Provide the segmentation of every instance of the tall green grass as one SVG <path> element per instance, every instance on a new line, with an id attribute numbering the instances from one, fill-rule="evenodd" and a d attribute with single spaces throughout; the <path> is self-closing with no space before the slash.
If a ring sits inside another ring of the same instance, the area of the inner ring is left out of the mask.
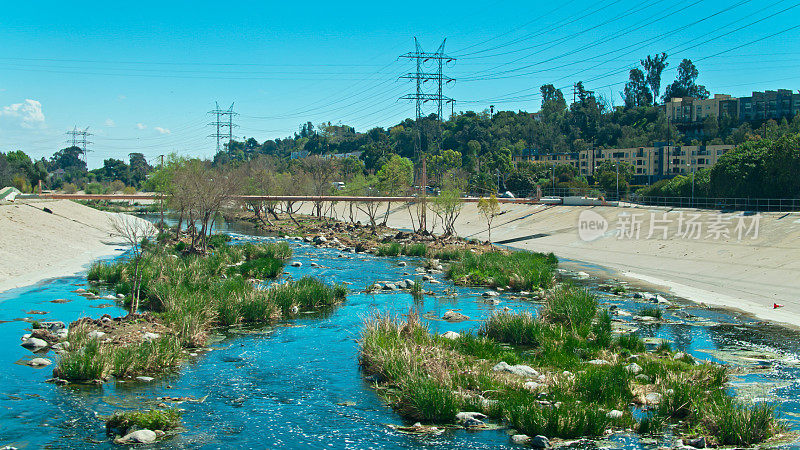
<path id="1" fill-rule="evenodd" d="M 115 434 L 124 435 L 135 429 L 143 429 L 168 431 L 181 427 L 181 422 L 182 412 L 175 409 L 164 409 L 158 410 L 152 409 L 150 410 L 134 411 L 116 412 L 111 416 L 106 418 L 106 430 L 107 434 L 111 435 Z"/>
<path id="2" fill-rule="evenodd" d="M 531 313 L 498 312 L 494 314 L 480 326 L 479 334 L 490 338 L 499 342 L 516 345 L 535 346 L 539 344 L 541 337 L 541 325 L 540 321 L 536 320 Z"/>
<path id="3" fill-rule="evenodd" d="M 660 433 L 668 423 L 675 433 L 704 434 L 713 443 L 728 445 L 750 445 L 761 442 L 783 429 L 772 408 L 762 405 L 747 407 L 733 401 L 724 388 L 727 377 L 725 366 L 690 363 L 673 359 L 673 355 L 647 352 L 641 339 L 633 333 L 614 338 L 611 333 L 611 318 L 606 310 L 599 310 L 596 299 L 583 289 L 563 285 L 551 292 L 539 318 L 529 313 L 502 312 L 494 314 L 479 328 L 478 335 L 465 333 L 454 339 L 432 335 L 414 311 L 402 318 L 376 314 L 365 320 L 360 341 L 359 363 L 363 371 L 376 377 L 381 392 L 398 412 L 407 419 L 439 423 L 452 423 L 456 411 L 478 411 L 507 424 L 522 433 L 567 439 L 602 436 L 611 428 L 637 428 L 640 433 Z M 499 361 L 528 365 L 545 375 L 545 388 L 526 389 L 523 378 L 491 370 Z M 649 392 L 661 393 L 661 402 L 636 424 L 629 410 L 629 404 L 645 401 L 643 395 Z M 632 353 L 648 381 L 634 381 L 635 374 L 627 369 Z M 612 409 L 623 411 L 621 418 L 610 418 L 607 414 Z M 606 364 L 588 364 L 591 359 L 604 359 Z"/>
<path id="4" fill-rule="evenodd" d="M 528 252 L 517 251 L 515 252 L 489 252 L 477 254 L 470 252 L 463 252 L 460 261 L 453 263 L 448 270 L 448 277 L 459 284 L 495 287 L 503 287 L 508 286 L 515 290 L 532 290 L 542 288 L 548 288 L 552 285 L 557 261 L 554 255 Z"/>
<path id="5" fill-rule="evenodd" d="M 467 251 L 458 246 L 446 246 L 442 247 L 428 246 L 425 242 L 420 242 L 408 244 L 402 244 L 395 242 L 379 245 L 376 252 L 377 256 L 391 257 L 402 256 L 425 257 L 442 261 L 454 261 L 461 260 Z"/>
<path id="6" fill-rule="evenodd" d="M 580 331 L 588 329 L 597 312 L 597 297 L 586 289 L 566 285 L 562 285 L 551 292 L 546 298 L 546 303 L 542 314 L 546 316 L 549 321 L 566 324 L 570 326 L 573 330 Z"/>

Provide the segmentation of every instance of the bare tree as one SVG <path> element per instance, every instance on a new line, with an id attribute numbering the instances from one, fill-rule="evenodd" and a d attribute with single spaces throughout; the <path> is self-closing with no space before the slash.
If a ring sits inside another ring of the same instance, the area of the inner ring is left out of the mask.
<path id="1" fill-rule="evenodd" d="M 120 237 L 131 247 L 132 259 L 134 265 L 133 282 L 131 293 L 131 302 L 129 315 L 133 315 L 137 312 L 139 307 L 140 287 L 140 269 L 143 252 L 142 246 L 145 241 L 151 239 L 156 233 L 156 228 L 149 222 L 129 215 L 121 214 L 117 214 L 109 217 L 110 224 L 115 234 Z"/>
<path id="2" fill-rule="evenodd" d="M 301 163 L 302 170 L 307 173 L 310 181 L 311 195 L 319 197 L 331 194 L 332 188 L 332 182 L 339 176 L 337 159 L 331 158 L 327 158 L 316 155 L 305 157 Z M 314 211 L 318 218 L 323 218 L 323 200 L 314 200 Z"/>

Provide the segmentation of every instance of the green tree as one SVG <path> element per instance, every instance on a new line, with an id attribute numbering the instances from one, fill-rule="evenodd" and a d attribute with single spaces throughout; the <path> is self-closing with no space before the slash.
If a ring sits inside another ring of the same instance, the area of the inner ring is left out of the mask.
<path id="1" fill-rule="evenodd" d="M 645 70 L 644 72 L 646 75 L 645 79 L 650 88 L 650 94 L 652 95 L 653 105 L 656 105 L 661 84 L 661 79 L 663 71 L 668 65 L 667 61 L 667 54 L 663 52 L 652 56 L 648 55 L 645 59 L 639 61 Z"/>
<path id="2" fill-rule="evenodd" d="M 138 187 L 144 182 L 148 175 L 152 170 L 152 168 L 142 153 L 129 153 L 130 183 Z"/>
<path id="3" fill-rule="evenodd" d="M 703 86 L 696 83 L 699 72 L 690 59 L 683 59 L 678 68 L 678 72 L 677 79 L 666 88 L 663 99 L 690 97 L 699 98 L 708 98 L 710 94 L 708 90 Z"/>
<path id="4" fill-rule="evenodd" d="M 628 191 L 629 184 L 633 176 L 633 166 L 626 162 L 615 162 L 610 160 L 606 160 L 598 167 L 596 176 L 598 185 L 605 191 L 607 195 L 616 194 L 618 191 L 621 196 Z"/>
<path id="5" fill-rule="evenodd" d="M 500 211 L 500 207 L 498 199 L 493 194 L 489 197 L 481 197 L 478 202 L 478 209 L 481 215 L 483 216 L 487 223 L 488 231 L 488 240 L 491 244 L 491 233 L 494 217 L 498 215 Z"/>
<path id="6" fill-rule="evenodd" d="M 626 83 L 623 91 L 621 94 L 624 100 L 626 108 L 630 108 L 650 105 L 653 99 L 652 95 L 644 74 L 639 68 L 634 68 L 630 70 L 628 83 Z"/>
<path id="7" fill-rule="evenodd" d="M 407 192 L 413 183 L 414 169 L 413 164 L 410 159 L 393 154 L 390 160 L 380 168 L 377 174 L 378 186 L 381 192 L 389 196 L 396 196 Z M 382 224 L 386 224 L 390 212 L 391 202 L 387 202 L 385 214 Z"/>

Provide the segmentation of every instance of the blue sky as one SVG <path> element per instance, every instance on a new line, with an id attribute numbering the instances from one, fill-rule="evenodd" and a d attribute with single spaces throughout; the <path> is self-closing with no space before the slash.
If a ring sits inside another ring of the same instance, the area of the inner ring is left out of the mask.
<path id="1" fill-rule="evenodd" d="M 485 110 L 491 103 L 499 110 L 539 110 L 538 86 L 549 82 L 565 88 L 580 80 L 616 105 L 628 70 L 647 54 L 668 50 L 671 58 L 661 86 L 669 84 L 682 57 L 694 59 L 700 71 L 699 81 L 713 93 L 746 95 L 755 90 L 800 87 L 800 4 L 793 1 L 633 0 L 538 2 L 465 1 L 453 3 L 412 1 L 404 2 L 151 2 L 6 2 L 0 21 L 0 151 L 21 149 L 38 158 L 64 147 L 67 129 L 88 127 L 93 134 L 89 165 L 96 168 L 108 157 L 127 159 L 127 153 L 141 151 L 149 158 L 175 151 L 188 155 L 211 156 L 216 148 L 215 140 L 207 137 L 215 100 L 226 108 L 234 101 L 238 126 L 235 135 L 263 139 L 290 136 L 304 121 L 350 124 L 360 131 L 376 126 L 390 126 L 415 113 L 413 104 L 396 100 L 413 86 L 397 78 L 413 67 L 398 55 L 413 50 L 413 36 L 418 37 L 425 51 L 434 51 L 446 37 L 446 53 L 458 59 L 445 72 L 458 80 L 444 92 L 457 100 L 456 110 Z"/>

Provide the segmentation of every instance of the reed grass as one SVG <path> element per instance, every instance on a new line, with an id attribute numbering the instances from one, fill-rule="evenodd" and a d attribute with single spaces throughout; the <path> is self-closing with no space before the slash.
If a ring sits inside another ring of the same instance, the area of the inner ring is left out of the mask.
<path id="1" fill-rule="evenodd" d="M 662 309 L 656 306 L 645 306 L 639 309 L 639 316 L 647 316 L 652 317 L 658 319 L 662 319 L 663 313 Z"/>
<path id="2" fill-rule="evenodd" d="M 478 254 L 470 252 L 464 252 L 460 260 L 452 264 L 447 273 L 448 277 L 458 284 L 495 287 L 509 287 L 514 290 L 533 290 L 541 288 L 548 288 L 552 285 L 557 261 L 554 255 L 519 251 L 513 252 L 487 252 Z"/>

